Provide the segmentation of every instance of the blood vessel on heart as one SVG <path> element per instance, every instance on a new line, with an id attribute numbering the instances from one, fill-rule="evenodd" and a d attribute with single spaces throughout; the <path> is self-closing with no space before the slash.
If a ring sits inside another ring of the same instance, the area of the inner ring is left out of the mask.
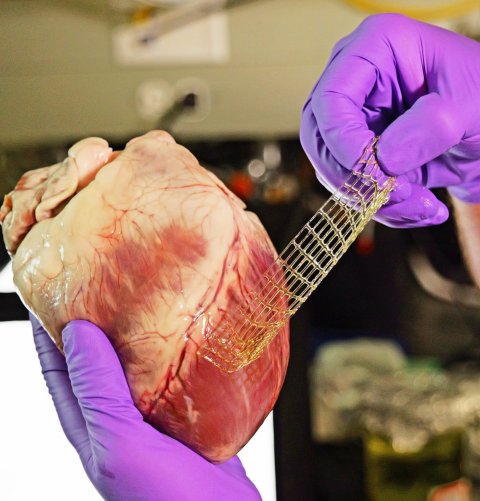
<path id="1" fill-rule="evenodd" d="M 135 404 L 148 422 L 160 430 L 178 439 L 211 461 L 222 462 L 236 454 L 255 432 L 273 407 L 284 380 L 289 355 L 288 326 L 284 326 L 259 358 L 237 372 L 226 373 L 197 354 L 205 339 L 228 319 L 228 315 L 248 300 L 248 293 L 275 259 L 276 253 L 265 230 L 255 215 L 212 174 L 200 166 L 194 156 L 165 132 L 153 131 L 129 142 L 123 152 L 113 152 L 104 139 L 89 138 L 74 144 L 64 162 L 27 172 L 5 199 L 0 211 L 4 241 L 13 259 L 14 280 L 24 303 L 39 319 L 61 349 L 61 330 L 72 319 L 87 319 L 106 331 L 122 363 Z"/>

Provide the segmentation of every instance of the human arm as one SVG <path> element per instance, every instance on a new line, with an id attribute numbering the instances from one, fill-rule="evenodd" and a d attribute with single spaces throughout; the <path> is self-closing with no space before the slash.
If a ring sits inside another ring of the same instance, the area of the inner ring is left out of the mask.
<path id="1" fill-rule="evenodd" d="M 396 186 L 387 205 L 376 216 L 377 220 L 391 227 L 414 227 L 442 223 L 448 216 L 448 208 L 434 196 L 430 188 L 447 187 L 452 195 L 458 199 L 474 203 L 480 202 L 480 99 L 477 94 L 480 83 L 480 44 L 452 32 L 396 14 L 382 14 L 368 17 L 356 30 L 336 44 L 326 68 L 308 98 L 303 111 L 300 138 L 321 183 L 331 190 L 340 186 L 350 170 L 354 169 L 366 146 L 378 135 L 377 159 L 384 172 L 397 178 Z"/>
<path id="2" fill-rule="evenodd" d="M 214 465 L 174 439 L 161 433 L 145 422 L 133 403 L 118 357 L 104 333 L 94 325 L 85 321 L 74 321 L 69 323 L 62 333 L 65 357 L 60 352 L 36 319 L 31 316 L 34 338 L 44 377 L 65 434 L 78 453 L 87 475 L 104 499 L 115 501 L 164 501 L 205 501 L 221 499 L 227 501 L 257 501 L 261 499 L 255 487 L 247 477 L 239 458 L 235 457 L 220 465 Z"/>

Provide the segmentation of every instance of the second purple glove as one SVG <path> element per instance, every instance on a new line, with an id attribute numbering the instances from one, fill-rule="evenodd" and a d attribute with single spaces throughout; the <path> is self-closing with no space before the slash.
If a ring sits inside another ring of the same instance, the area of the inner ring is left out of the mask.
<path id="1" fill-rule="evenodd" d="M 255 487 L 247 477 L 239 458 L 235 457 L 220 465 L 212 464 L 174 439 L 161 433 L 143 421 L 141 414 L 134 406 L 120 362 L 108 339 L 98 327 L 86 321 L 74 321 L 69 323 L 63 331 L 65 358 L 60 352 L 37 320 L 31 315 L 35 343 L 44 376 L 63 429 L 68 439 L 76 449 L 88 477 L 105 499 L 115 501 L 217 501 L 257 501 L 261 499 Z"/>
<path id="2" fill-rule="evenodd" d="M 452 195 L 464 201 L 476 203 L 480 200 L 480 44 L 458 34 L 396 14 L 381 14 L 368 18 L 352 33 L 337 43 L 326 68 L 304 106 L 300 135 L 302 144 L 316 170 L 318 179 L 332 191 L 343 183 L 350 170 L 354 168 L 364 149 L 375 135 L 379 135 L 377 155 L 382 168 L 388 175 L 397 176 L 397 184 L 388 204 L 379 211 L 375 219 L 391 227 L 415 227 L 441 223 L 448 218 L 448 208 L 435 197 L 430 188 L 447 187 Z"/>

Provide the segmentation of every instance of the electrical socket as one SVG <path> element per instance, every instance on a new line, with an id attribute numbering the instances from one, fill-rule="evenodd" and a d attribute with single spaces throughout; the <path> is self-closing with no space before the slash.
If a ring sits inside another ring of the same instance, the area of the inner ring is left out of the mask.
<path id="1" fill-rule="evenodd" d="M 150 79 L 141 83 L 137 89 L 135 97 L 135 102 L 137 111 L 141 118 L 147 121 L 157 120 L 174 104 L 176 97 L 175 91 L 171 84 L 162 79 Z"/>
<path id="2" fill-rule="evenodd" d="M 188 77 L 177 81 L 173 86 L 174 98 L 177 101 L 183 100 L 190 94 L 195 95 L 195 101 L 193 106 L 186 106 L 182 113 L 181 120 L 192 122 L 198 122 L 203 120 L 209 115 L 211 108 L 211 98 L 209 85 L 203 80 L 196 77 Z"/>

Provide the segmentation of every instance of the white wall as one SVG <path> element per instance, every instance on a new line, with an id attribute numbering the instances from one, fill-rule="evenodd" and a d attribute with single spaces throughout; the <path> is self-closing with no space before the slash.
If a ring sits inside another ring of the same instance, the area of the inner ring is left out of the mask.
<path id="1" fill-rule="evenodd" d="M 179 122 L 176 133 L 193 138 L 241 136 L 297 136 L 301 108 L 310 90 L 324 66 L 333 45 L 340 37 L 353 30 L 365 15 L 339 0 L 255 0 L 230 10 L 228 16 L 230 59 L 223 64 L 121 68 L 114 63 L 111 48 L 111 30 L 114 24 L 106 9 L 91 11 L 72 8 L 74 2 L 9 0 L 0 2 L 0 83 L 2 99 L 0 110 L 0 144 L 7 145 L 72 139 L 89 135 L 102 135 L 121 139 L 150 128 L 155 124 L 141 120 L 135 108 L 135 93 L 141 83 L 152 78 L 160 78 L 171 84 L 185 77 L 197 77 L 207 82 L 211 95 L 211 112 L 204 120 L 196 123 Z M 106 0 L 97 0 L 99 5 L 106 4 Z"/>

